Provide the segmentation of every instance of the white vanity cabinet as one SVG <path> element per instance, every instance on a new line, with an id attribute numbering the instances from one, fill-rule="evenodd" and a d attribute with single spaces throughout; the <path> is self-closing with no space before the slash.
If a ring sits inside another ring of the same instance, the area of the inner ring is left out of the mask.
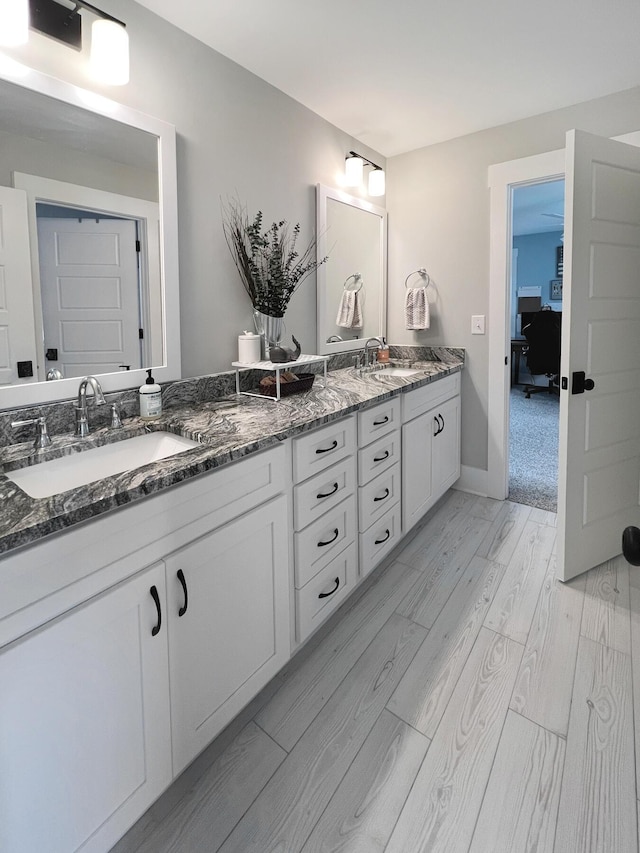
<path id="1" fill-rule="evenodd" d="M 0 851 L 27 853 L 68 853 L 81 850 L 105 852 L 158 796 L 171 781 L 170 733 L 167 628 L 164 566 L 159 563 L 10 645 L 0 655 L 0 771 Z"/>
<path id="2" fill-rule="evenodd" d="M 288 565 L 287 501 L 280 497 L 188 545 L 166 558 L 173 764 L 174 773 L 178 774 L 289 660 L 289 574 L 282 569 Z"/>
<path id="3" fill-rule="evenodd" d="M 0 560 L 0 685 L 0 786 L 0 850 L 24 852 L 105 851 L 111 847 L 168 785 L 290 658 L 290 596 L 288 471 L 290 464 L 289 447 L 280 445 L 76 528 Z"/>
<path id="4" fill-rule="evenodd" d="M 400 433 L 401 413 L 401 399 L 396 397 L 358 413 L 358 435 L 359 439 L 358 464 L 359 572 L 361 577 L 366 576 L 398 542 L 401 535 L 401 437 Z"/>
<path id="5" fill-rule="evenodd" d="M 460 476 L 460 374 L 457 373 L 404 394 L 402 400 L 402 529 L 405 534 L 418 522 L 426 512 Z"/>
<path id="6" fill-rule="evenodd" d="M 357 581 L 356 456 L 356 418 L 349 416 L 311 432 L 294 438 L 292 442 L 293 472 L 294 560 L 296 641 L 303 642 L 338 606 L 353 590 Z"/>

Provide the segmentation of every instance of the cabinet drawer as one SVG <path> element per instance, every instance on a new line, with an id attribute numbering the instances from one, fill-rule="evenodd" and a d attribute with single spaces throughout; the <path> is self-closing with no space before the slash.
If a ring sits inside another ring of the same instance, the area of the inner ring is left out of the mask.
<path id="1" fill-rule="evenodd" d="M 380 438 L 368 446 L 358 451 L 358 482 L 360 486 L 364 486 L 371 480 L 400 461 L 401 457 L 401 443 L 399 430 L 395 430 L 389 434 Z"/>
<path id="2" fill-rule="evenodd" d="M 295 483 L 299 483 L 311 476 L 353 453 L 355 449 L 355 439 L 356 435 L 355 418 L 351 416 L 342 419 L 312 432 L 293 439 L 293 477 Z"/>
<path id="3" fill-rule="evenodd" d="M 335 506 L 355 491 L 355 459 L 351 457 L 343 460 L 327 470 L 322 471 L 314 477 L 294 487 L 294 508 L 295 530 L 301 530 L 329 510 Z"/>
<path id="4" fill-rule="evenodd" d="M 456 373 L 435 381 L 417 389 L 402 394 L 402 419 L 404 423 L 414 418 L 442 402 L 460 393 L 460 373 Z"/>
<path id="5" fill-rule="evenodd" d="M 336 507 L 323 515 L 301 532 L 294 534 L 295 571 L 295 586 L 300 589 L 336 556 L 349 543 L 355 540 L 356 532 L 356 498 L 354 493 Z"/>
<path id="6" fill-rule="evenodd" d="M 400 504 L 398 503 L 365 532 L 359 536 L 360 577 L 366 576 L 397 543 L 401 536 L 401 521 Z"/>
<path id="7" fill-rule="evenodd" d="M 401 411 L 400 397 L 396 397 L 367 410 L 358 413 L 358 446 L 363 447 L 378 437 L 399 427 Z"/>
<path id="8" fill-rule="evenodd" d="M 353 542 L 317 575 L 302 588 L 295 591 L 297 641 L 302 642 L 344 601 L 354 588 L 357 576 L 357 548 Z"/>
<path id="9" fill-rule="evenodd" d="M 365 530 L 400 500 L 401 492 L 401 479 L 400 462 L 381 474 L 365 486 L 360 488 L 358 496 L 359 516 L 359 527 L 361 531 Z"/>

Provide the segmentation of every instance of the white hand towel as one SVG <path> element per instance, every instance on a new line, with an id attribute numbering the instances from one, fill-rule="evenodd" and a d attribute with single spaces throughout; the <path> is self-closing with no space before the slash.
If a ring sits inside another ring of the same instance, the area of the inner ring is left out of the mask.
<path id="1" fill-rule="evenodd" d="M 427 287 L 421 287 L 419 288 L 408 288 L 406 292 L 405 305 L 406 330 L 421 330 L 428 329 L 430 325 L 429 303 L 427 297 Z"/>
<path id="2" fill-rule="evenodd" d="M 344 290 L 342 295 L 336 320 L 336 325 L 343 328 L 354 329 L 362 328 L 363 324 L 362 310 L 359 291 L 349 290 Z"/>

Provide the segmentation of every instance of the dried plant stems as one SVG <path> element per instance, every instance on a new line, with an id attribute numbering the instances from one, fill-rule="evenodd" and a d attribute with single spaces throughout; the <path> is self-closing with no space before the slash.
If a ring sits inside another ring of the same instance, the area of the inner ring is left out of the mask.
<path id="1" fill-rule="evenodd" d="M 274 222 L 266 231 L 262 230 L 263 216 L 260 210 L 251 222 L 244 206 L 232 199 L 222 210 L 223 228 L 226 241 L 243 284 L 254 308 L 264 314 L 275 317 L 282 317 L 295 290 L 321 264 L 328 259 L 316 260 L 316 238 L 311 240 L 304 252 L 300 253 L 295 249 L 300 232 L 300 223 L 291 228 L 285 220 Z"/>

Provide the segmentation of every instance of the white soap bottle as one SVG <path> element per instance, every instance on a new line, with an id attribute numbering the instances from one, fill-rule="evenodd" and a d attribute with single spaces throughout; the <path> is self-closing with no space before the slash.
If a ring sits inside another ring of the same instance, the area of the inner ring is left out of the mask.
<path id="1" fill-rule="evenodd" d="M 144 420 L 151 420 L 159 418 L 162 414 L 162 405 L 161 386 L 154 381 L 151 369 L 146 370 L 148 377 L 145 382 L 139 389 L 139 395 L 140 417 Z"/>

